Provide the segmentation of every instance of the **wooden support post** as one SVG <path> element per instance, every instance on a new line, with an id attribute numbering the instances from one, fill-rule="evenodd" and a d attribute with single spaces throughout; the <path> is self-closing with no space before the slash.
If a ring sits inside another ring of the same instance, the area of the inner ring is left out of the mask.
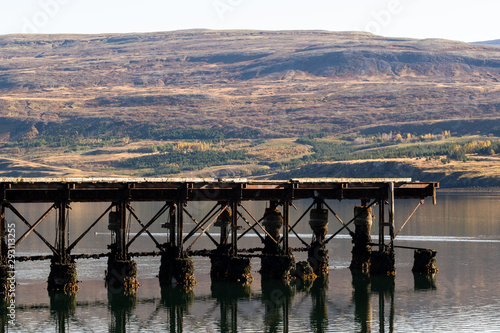
<path id="1" fill-rule="evenodd" d="M 231 230 L 232 234 L 232 245 L 231 249 L 233 257 L 234 256 L 236 256 L 238 252 L 237 243 L 238 236 L 237 233 L 238 228 L 237 224 L 238 216 L 237 212 L 238 208 L 238 202 L 234 200 L 232 202 L 231 200 L 232 222 L 232 226 Z"/>
<path id="2" fill-rule="evenodd" d="M 172 204 L 170 208 L 169 217 L 169 243 L 172 248 L 175 247 L 176 233 L 176 214 L 177 206 L 176 204 Z"/>
<path id="3" fill-rule="evenodd" d="M 283 247 L 284 253 L 285 255 L 289 255 L 289 211 L 290 204 L 289 200 L 285 200 L 283 206 Z"/>
<path id="4" fill-rule="evenodd" d="M 59 236 L 57 241 L 56 248 L 58 249 L 60 257 L 60 261 L 63 262 L 65 261 L 66 253 L 66 217 L 66 202 L 62 201 L 58 203 L 58 236 Z"/>
<path id="5" fill-rule="evenodd" d="M 380 199 L 379 204 L 379 239 L 378 248 L 379 252 L 385 251 L 384 250 L 384 232 L 385 219 L 384 215 L 385 211 L 384 203 L 385 205 L 384 199 Z"/>
<path id="6" fill-rule="evenodd" d="M 379 252 L 372 252 L 370 270 L 371 274 L 390 275 L 394 276 L 396 272 L 395 269 L 395 256 L 393 240 L 394 240 L 394 182 L 387 183 L 387 196 L 389 207 L 389 221 L 385 223 L 384 214 L 384 198 L 380 198 L 380 210 L 379 233 Z M 384 227 L 389 227 L 390 244 L 386 245 L 384 241 Z"/>
<path id="7" fill-rule="evenodd" d="M 117 241 L 119 257 L 122 260 L 127 260 L 127 254 L 126 241 L 127 229 L 126 208 L 127 202 L 123 201 L 119 203 L 119 213 L 120 229 L 118 233 L 119 237 Z"/>
<path id="8" fill-rule="evenodd" d="M 436 205 L 437 203 L 436 187 L 437 186 L 433 186 L 433 192 L 432 197 L 433 201 L 433 205 Z"/>
<path id="9" fill-rule="evenodd" d="M 395 208 L 394 187 L 394 183 L 392 182 L 390 183 L 389 184 L 389 191 L 388 195 L 389 205 L 389 231 L 390 237 L 391 251 L 394 251 L 394 247 L 395 225 Z"/>
<path id="10" fill-rule="evenodd" d="M 177 213 L 176 217 L 177 235 L 177 246 L 182 256 L 183 248 L 183 211 L 184 203 L 182 200 L 178 200 L 180 201 L 177 201 Z"/>

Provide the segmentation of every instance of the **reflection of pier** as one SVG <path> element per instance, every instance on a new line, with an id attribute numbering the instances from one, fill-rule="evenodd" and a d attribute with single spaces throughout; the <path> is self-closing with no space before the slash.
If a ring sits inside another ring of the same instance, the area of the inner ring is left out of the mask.
<path id="1" fill-rule="evenodd" d="M 141 234 L 147 234 L 158 250 L 134 255 L 161 255 L 160 281 L 167 284 L 172 281 L 189 286 L 194 284 L 194 270 L 191 255 L 210 255 L 218 268 L 212 275 L 226 282 L 252 283 L 249 256 L 262 257 L 262 273 L 271 277 L 287 279 L 294 275 L 295 260 L 289 244 L 289 234 L 293 232 L 305 247 L 296 250 L 308 251 L 308 261 L 316 275 L 323 276 L 328 273 L 328 252 L 325 245 L 346 228 L 356 240 L 352 268 L 365 270 L 370 268 L 370 254 L 374 273 L 394 273 L 394 246 L 395 230 L 394 201 L 400 199 L 414 199 L 435 198 L 437 183 L 412 182 L 408 179 L 294 179 L 287 181 L 253 181 L 241 179 L 31 179 L 0 179 L 3 222 L 7 208 L 26 225 L 28 230 L 16 240 L 15 247 L 33 234 L 40 238 L 53 254 L 46 257 L 24 257 L 17 260 L 51 259 L 51 273 L 49 277 L 49 289 L 73 293 L 77 291 L 75 259 L 104 256 L 109 258 L 106 280 L 111 291 L 133 293 L 138 286 L 136 278 L 137 268 L 128 249 Z M 68 239 L 68 220 L 71 204 L 79 202 L 110 202 L 108 208 L 79 235 L 73 240 Z M 109 253 L 94 255 L 76 252 L 78 243 L 106 216 L 112 239 Z M 344 222 L 331 208 L 327 200 L 355 199 L 361 202 L 350 221 Z M 29 222 L 15 206 L 19 203 L 51 203 L 49 209 L 34 222 Z M 55 244 L 51 242 L 35 230 L 54 210 L 57 214 L 57 231 Z M 164 206 L 148 221 L 142 221 L 133 207 L 133 202 L 162 202 Z M 251 249 L 250 254 L 239 249 L 237 242 L 249 232 L 255 232 L 265 244 L 263 248 Z M 290 209 L 294 200 L 313 199 L 313 203 L 297 221 L 290 221 Z M 312 244 L 306 243 L 295 231 L 295 227 L 310 213 L 309 223 L 314 233 Z M 369 235 L 373 207 L 379 205 L 379 244 L 371 244 Z M 189 211 L 189 204 L 196 202 L 213 202 L 213 208 L 199 219 Z M 159 223 L 161 217 L 168 222 L 162 224 L 169 241 L 161 243 L 147 230 L 155 223 Z M 192 247 L 204 234 L 214 245 L 214 249 L 192 252 Z M 250 201 L 268 202 L 268 208 L 263 212 L 251 212 L 244 205 Z M 327 237 L 328 216 L 334 217 L 341 225 L 331 236 Z M 131 219 L 140 225 L 140 230 L 134 237 L 128 238 Z M 220 239 L 216 239 L 208 232 L 211 226 L 221 228 Z M 378 251 L 371 254 L 371 245 L 378 245 Z M 5 261 L 4 251 L 0 251 L 2 262 Z M 3 236 L 5 234 L 5 223 L 1 223 Z M 348 227 L 354 222 L 355 232 Z"/>
<path id="2" fill-rule="evenodd" d="M 32 315 L 47 318 L 40 324 L 40 331 L 51 331 L 62 332 L 86 331 L 135 332 L 140 328 L 171 333 L 209 331 L 230 333 L 244 331 L 275 332 L 330 332 L 345 331 L 368 332 L 393 332 L 395 323 L 401 323 L 405 318 L 396 318 L 397 300 L 406 296 L 407 290 L 396 290 L 393 276 L 371 276 L 357 272 L 352 274 L 352 298 L 347 294 L 335 296 L 339 289 L 350 290 L 347 281 L 339 286 L 335 284 L 328 285 L 326 280 L 316 279 L 310 287 L 305 289 L 297 285 L 275 280 L 261 280 L 261 292 L 257 292 L 250 287 L 231 283 L 214 282 L 211 286 L 211 292 L 208 296 L 205 289 L 199 295 L 197 290 L 188 290 L 181 286 L 162 286 L 158 296 L 140 298 L 136 295 L 108 294 L 107 300 L 77 302 L 76 295 L 67 295 L 59 293 L 50 293 L 50 305 L 33 305 L 30 310 L 38 312 Z M 33 331 L 29 321 L 19 321 L 13 331 Z M 90 322 L 84 321 L 77 311 L 95 319 Z M 432 290 L 432 286 L 418 288 L 415 282 L 415 293 L 423 292 L 421 288 Z M 149 281 L 147 288 L 153 286 L 157 287 L 156 281 Z M 3 328 L 10 332 L 12 327 L 7 328 L 5 320 Z"/>
<path id="3" fill-rule="evenodd" d="M 371 276 L 358 272 L 353 274 L 353 279 L 352 283 L 354 289 L 353 300 L 355 304 L 355 320 L 359 327 L 359 332 L 372 332 L 372 324 L 374 321 L 371 302 L 372 298 L 372 294 L 378 294 L 378 305 L 379 316 L 378 320 L 379 324 L 379 332 L 385 332 L 387 326 L 389 332 L 394 332 L 395 312 L 394 302 L 395 286 L 395 280 L 394 276 Z M 386 326 L 386 300 L 389 299 L 389 321 Z"/>

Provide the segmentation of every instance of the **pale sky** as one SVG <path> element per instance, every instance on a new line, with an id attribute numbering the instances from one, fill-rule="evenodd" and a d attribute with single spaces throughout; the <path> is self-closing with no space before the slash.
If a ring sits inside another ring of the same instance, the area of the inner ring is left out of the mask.
<path id="1" fill-rule="evenodd" d="M 306 0 L 113 0 L 0 0 L 0 34 L 23 33 L 115 33 L 167 31 L 198 28 L 217 29 L 297 30 L 362 31 L 366 31 L 387 37 L 442 38 L 469 42 L 500 39 L 500 0 Z"/>

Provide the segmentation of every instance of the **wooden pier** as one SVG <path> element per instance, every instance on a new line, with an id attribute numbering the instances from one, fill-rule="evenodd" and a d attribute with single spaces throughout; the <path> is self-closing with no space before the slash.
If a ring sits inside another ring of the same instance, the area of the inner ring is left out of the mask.
<path id="1" fill-rule="evenodd" d="M 154 254 L 161 255 L 160 280 L 189 284 L 194 280 L 191 256 L 198 254 L 211 256 L 213 278 L 222 277 L 236 281 L 251 283 L 248 256 L 261 256 L 263 267 L 281 266 L 278 272 L 270 273 L 271 277 L 288 278 L 309 263 L 317 275 L 327 274 L 328 252 L 324 246 L 346 228 L 353 238 L 354 247 L 351 268 L 383 274 L 394 273 L 394 239 L 411 217 L 396 228 L 394 216 L 394 201 L 401 199 L 420 199 L 419 203 L 412 214 L 420 207 L 426 197 L 436 202 L 436 190 L 440 184 L 433 182 L 417 182 L 404 178 L 376 179 L 346 179 L 326 178 L 294 179 L 278 181 L 235 179 L 179 178 L 73 178 L 63 179 L 41 178 L 24 179 L 4 178 L 0 180 L 2 246 L 0 257 L 1 265 L 6 265 L 6 249 L 16 247 L 28 237 L 36 234 L 53 254 L 47 257 L 24 257 L 17 260 L 51 259 L 51 275 L 49 279 L 49 290 L 74 290 L 76 283 L 75 259 L 96 256 L 83 253 L 75 253 L 77 244 L 99 223 L 108 218 L 108 230 L 115 237 L 109 246 L 108 261 L 107 282 L 129 290 L 136 288 L 136 266 L 128 249 L 140 234 L 147 233 L 158 250 Z M 102 202 L 110 204 L 96 220 L 90 223 L 85 231 L 69 244 L 66 238 L 67 218 L 71 204 L 78 202 Z M 313 231 L 313 242 L 309 244 L 296 235 L 305 246 L 300 249 L 290 249 L 289 236 L 308 213 L 312 214 L 309 222 Z M 360 200 L 351 220 L 344 222 L 329 206 L 327 200 L 348 200 Z M 7 208 L 27 226 L 28 230 L 14 241 L 6 238 L 5 212 Z M 51 207 L 35 221 L 28 221 L 15 206 L 20 203 L 51 203 Z M 52 243 L 35 230 L 54 210 L 57 214 L 58 228 L 56 243 Z M 142 222 L 133 209 L 133 202 L 162 202 L 163 206 L 150 221 Z M 238 248 L 238 241 L 249 232 L 256 232 L 265 246 L 243 255 Z M 213 202 L 213 208 L 199 221 L 189 213 L 189 203 L 195 201 Z M 312 198 L 313 202 L 297 221 L 290 221 L 289 210 L 295 200 Z M 161 244 L 147 229 L 165 215 L 168 222 L 163 225 L 169 241 Z M 370 230 L 374 206 L 379 208 L 379 239 L 377 244 L 371 243 Z M 203 234 L 214 243 L 214 248 L 196 252 L 190 249 Z M 250 212 L 243 204 L 249 201 L 268 202 L 266 212 Z M 129 240 L 127 218 L 134 218 L 141 226 L 141 231 Z M 309 261 L 296 266 L 292 250 L 309 251 Z M 328 217 L 339 220 L 341 227 L 327 238 Z M 209 227 L 221 227 L 220 240 L 210 235 Z M 373 245 L 378 246 L 378 251 L 370 250 Z"/>

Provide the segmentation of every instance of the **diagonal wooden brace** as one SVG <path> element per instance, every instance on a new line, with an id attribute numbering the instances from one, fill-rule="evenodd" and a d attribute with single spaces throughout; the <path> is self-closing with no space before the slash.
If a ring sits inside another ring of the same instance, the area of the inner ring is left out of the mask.
<path id="1" fill-rule="evenodd" d="M 56 248 L 49 243 L 42 235 L 38 233 L 32 225 L 20 214 L 18 210 L 9 203 L 7 203 L 8 208 L 17 216 L 21 219 L 21 221 L 27 225 L 30 229 L 34 233 L 46 244 L 53 253 L 55 255 L 59 255 L 59 253 Z M 51 208 L 50 210 L 54 209 L 55 207 L 55 203 Z M 40 220 L 38 224 L 41 222 Z M 18 245 L 17 243 L 16 246 Z"/>

